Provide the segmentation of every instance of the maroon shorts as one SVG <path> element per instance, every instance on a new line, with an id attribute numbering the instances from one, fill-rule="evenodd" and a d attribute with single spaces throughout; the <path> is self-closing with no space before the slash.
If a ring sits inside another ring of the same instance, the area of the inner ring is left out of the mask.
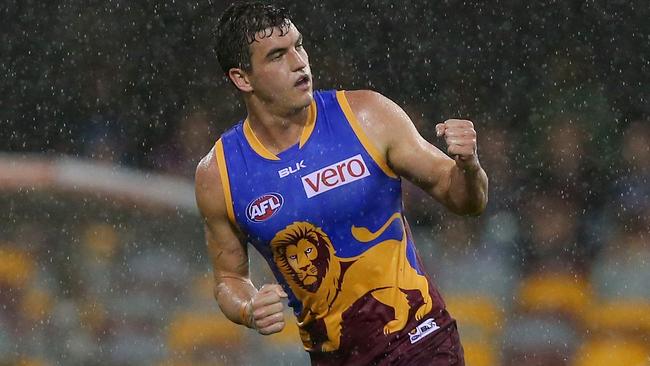
<path id="1" fill-rule="evenodd" d="M 459 338 L 459 334 L 455 322 L 435 337 L 436 342 L 432 342 L 423 347 L 422 351 L 414 354 L 404 355 L 393 362 L 379 364 L 383 365 L 416 365 L 445 366 L 464 366 L 464 351 Z"/>
<path id="2" fill-rule="evenodd" d="M 388 353 L 379 354 L 368 362 L 360 362 L 359 358 L 347 356 L 322 353 L 320 354 L 310 354 L 312 365 L 324 366 L 337 365 L 359 365 L 363 364 L 367 365 L 386 366 L 390 365 L 457 366 L 465 366 L 464 353 L 459 336 L 455 321 L 452 322 L 432 336 L 425 338 L 414 344 L 408 342 L 404 342 L 394 348 Z"/>

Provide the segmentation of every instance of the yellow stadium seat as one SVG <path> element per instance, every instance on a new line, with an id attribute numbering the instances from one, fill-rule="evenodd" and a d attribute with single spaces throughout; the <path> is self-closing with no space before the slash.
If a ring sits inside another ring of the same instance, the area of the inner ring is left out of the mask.
<path id="1" fill-rule="evenodd" d="M 496 331 L 500 331 L 503 323 L 503 312 L 495 302 L 490 297 L 479 295 L 453 295 L 445 298 L 446 305 L 450 313 L 457 321 L 460 328 L 470 326 L 477 327 L 490 336 L 494 335 Z"/>
<path id="2" fill-rule="evenodd" d="M 95 259 L 107 260 L 112 258 L 115 254 L 120 245 L 120 239 L 118 234 L 112 225 L 101 223 L 88 224 L 83 233 L 83 242 L 90 251 L 95 257 Z"/>
<path id="3" fill-rule="evenodd" d="M 560 311 L 580 319 L 588 306 L 592 303 L 593 291 L 590 285 L 585 279 L 568 274 L 550 273 L 546 273 L 533 276 L 523 280 L 517 296 L 519 306 L 526 311 L 539 312 L 553 312 Z"/>
<path id="4" fill-rule="evenodd" d="M 197 348 L 204 347 L 229 345 L 230 346 L 241 343 L 244 331 L 244 327 L 237 325 L 218 313 L 201 313 L 185 312 L 177 315 L 169 327 L 168 340 L 168 344 L 171 350 L 181 352 L 185 352 Z"/>
<path id="5" fill-rule="evenodd" d="M 21 288 L 33 277 L 35 266 L 34 262 L 28 254 L 17 248 L 6 245 L 0 246 L 0 284 L 4 284 L 10 287 L 17 288 Z"/>
<path id="6" fill-rule="evenodd" d="M 483 342 L 469 341 L 463 341 L 463 345 L 465 357 L 465 364 L 473 366 L 494 366 L 499 364 L 497 353 L 495 350 L 495 348 Z"/>
<path id="7" fill-rule="evenodd" d="M 620 300 L 614 300 L 592 306 L 585 314 L 586 325 L 592 330 L 606 332 L 619 331 L 636 333 L 637 332 L 650 334 L 650 301 L 645 299 L 622 299 Z"/>
<path id="8" fill-rule="evenodd" d="M 23 296 L 21 303 L 21 309 L 26 319 L 35 322 L 46 319 L 54 305 L 54 301 L 45 291 L 35 288 L 29 288 Z"/>
<path id="9" fill-rule="evenodd" d="M 79 309 L 78 311 L 82 326 L 95 331 L 99 331 L 105 324 L 107 320 L 107 311 L 102 303 L 97 299 L 93 297 L 88 297 L 79 303 Z"/>
<path id="10" fill-rule="evenodd" d="M 28 357 L 27 358 L 23 358 L 18 361 L 17 364 L 19 366 L 48 366 L 51 364 L 41 359 Z"/>
<path id="11" fill-rule="evenodd" d="M 650 353 L 647 347 L 643 344 L 633 340 L 628 340 L 620 338 L 608 338 L 606 339 L 591 340 L 584 343 L 576 352 L 572 366 L 646 366 L 650 364 Z"/>

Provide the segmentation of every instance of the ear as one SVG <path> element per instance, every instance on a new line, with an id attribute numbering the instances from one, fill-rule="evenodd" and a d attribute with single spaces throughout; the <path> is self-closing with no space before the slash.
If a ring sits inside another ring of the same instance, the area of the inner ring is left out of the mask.
<path id="1" fill-rule="evenodd" d="M 233 83 L 240 91 L 245 92 L 251 92 L 253 89 L 248 77 L 248 74 L 243 70 L 239 68 L 231 68 L 228 72 L 228 76 Z"/>

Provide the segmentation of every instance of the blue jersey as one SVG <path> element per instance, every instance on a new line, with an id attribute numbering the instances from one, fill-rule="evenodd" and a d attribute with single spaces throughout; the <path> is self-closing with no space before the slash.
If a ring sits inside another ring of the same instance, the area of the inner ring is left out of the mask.
<path id="1" fill-rule="evenodd" d="M 402 344 L 413 345 L 451 322 L 439 295 L 423 271 L 402 212 L 401 181 L 365 134 L 350 108 L 343 91 L 316 91 L 299 143 L 276 155 L 266 150 L 253 133 L 247 121 L 240 122 L 222 135 L 216 146 L 216 155 L 222 179 L 229 217 L 245 234 L 248 240 L 267 261 L 278 281 L 289 295 L 289 305 L 294 309 L 305 348 L 312 353 L 335 352 L 348 355 L 346 360 L 371 360 L 372 353 L 385 352 Z"/>

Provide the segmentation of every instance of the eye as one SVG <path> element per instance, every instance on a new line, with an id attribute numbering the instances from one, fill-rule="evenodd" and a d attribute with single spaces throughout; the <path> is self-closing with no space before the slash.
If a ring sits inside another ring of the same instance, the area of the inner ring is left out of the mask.
<path id="1" fill-rule="evenodd" d="M 297 258 L 297 255 L 291 255 L 290 254 L 289 259 L 294 260 L 298 259 Z"/>
<path id="2" fill-rule="evenodd" d="M 311 253 L 313 248 L 307 248 L 305 251 L 306 254 L 310 254 Z"/>

